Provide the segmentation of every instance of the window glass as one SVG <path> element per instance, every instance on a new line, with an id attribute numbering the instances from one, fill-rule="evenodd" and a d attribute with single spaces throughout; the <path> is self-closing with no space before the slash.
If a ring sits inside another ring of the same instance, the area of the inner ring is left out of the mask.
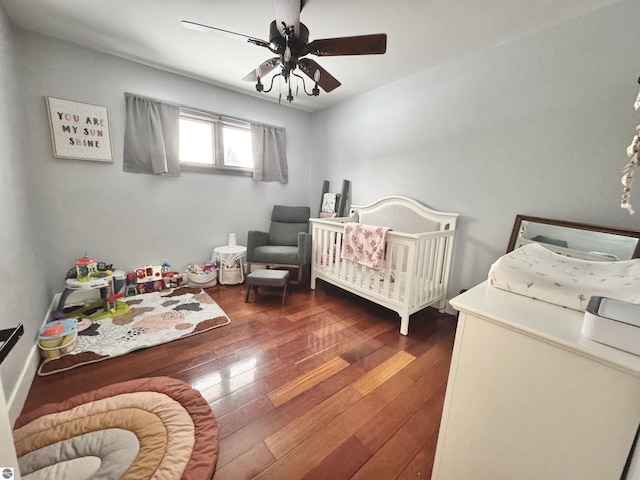
<path id="1" fill-rule="evenodd" d="M 210 122 L 202 121 L 189 118 L 181 117 L 179 123 L 179 148 L 180 162 L 184 162 L 214 165 L 214 125 Z"/>
<path id="2" fill-rule="evenodd" d="M 224 147 L 224 165 L 232 167 L 253 168 L 253 163 L 251 137 L 250 130 L 246 128 L 239 128 L 226 125 L 223 127 Z"/>
<path id="3" fill-rule="evenodd" d="M 179 137 L 180 160 L 182 169 L 201 172 L 206 171 L 221 173 L 243 175 L 251 175 L 253 168 L 253 160 L 250 123 L 205 112 L 189 111 L 181 111 Z"/>

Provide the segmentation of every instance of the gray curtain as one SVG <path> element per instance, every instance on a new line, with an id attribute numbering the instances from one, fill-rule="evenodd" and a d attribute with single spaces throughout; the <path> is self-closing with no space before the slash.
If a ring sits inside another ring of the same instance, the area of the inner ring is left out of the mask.
<path id="1" fill-rule="evenodd" d="M 251 124 L 251 129 L 252 145 L 254 162 L 253 175 L 254 180 L 266 182 L 279 182 L 284 184 L 288 183 L 288 169 L 286 151 L 286 129 L 269 126 L 256 124 Z"/>
<path id="2" fill-rule="evenodd" d="M 126 126 L 124 140 L 123 170 L 127 172 L 174 176 L 180 176 L 179 161 L 179 106 L 152 99 L 125 93 L 126 105 Z"/>

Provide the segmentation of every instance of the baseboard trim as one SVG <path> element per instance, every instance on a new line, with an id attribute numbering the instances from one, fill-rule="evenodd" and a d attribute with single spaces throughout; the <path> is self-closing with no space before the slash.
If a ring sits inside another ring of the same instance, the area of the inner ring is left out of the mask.
<path id="1" fill-rule="evenodd" d="M 7 403 L 9 418 L 12 427 L 15 423 L 15 421 L 19 416 L 23 409 L 32 383 L 36 375 L 40 360 L 40 353 L 36 342 L 32 347 L 27 360 L 15 388 L 8 396 Z M 57 306 L 61 294 L 56 294 L 52 300 L 41 326 L 45 324 L 51 317 L 54 307 Z"/>
<path id="2" fill-rule="evenodd" d="M 7 402 L 9 418 L 12 427 L 15 423 L 15 420 L 19 417 L 25 404 L 30 388 L 38 368 L 40 360 L 40 354 L 36 344 L 34 346 L 29 355 L 28 361 L 26 363 L 16 387 L 9 397 Z"/>

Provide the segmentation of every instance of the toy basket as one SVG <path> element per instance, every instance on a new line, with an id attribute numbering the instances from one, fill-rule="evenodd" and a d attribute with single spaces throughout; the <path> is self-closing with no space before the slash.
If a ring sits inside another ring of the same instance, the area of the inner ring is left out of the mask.
<path id="1" fill-rule="evenodd" d="M 218 273 L 217 269 L 215 269 L 206 273 L 195 274 L 187 271 L 189 283 L 200 287 L 204 286 L 209 287 L 217 285 Z"/>
<path id="2" fill-rule="evenodd" d="M 226 266 L 222 265 L 220 269 L 220 283 L 223 285 L 236 285 L 242 283 L 244 280 L 243 270 L 241 266 L 236 265 Z"/>
<path id="3" fill-rule="evenodd" d="M 77 340 L 77 319 L 64 319 L 47 324 L 41 329 L 38 339 L 38 346 L 42 357 L 46 359 L 57 358 L 71 351 L 75 347 Z M 53 326 L 58 326 L 57 323 L 62 329 L 61 333 L 53 335 L 44 335 L 45 330 Z"/>

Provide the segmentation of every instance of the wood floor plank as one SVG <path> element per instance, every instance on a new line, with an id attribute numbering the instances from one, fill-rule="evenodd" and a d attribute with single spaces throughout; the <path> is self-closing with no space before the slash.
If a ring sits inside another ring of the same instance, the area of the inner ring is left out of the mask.
<path id="1" fill-rule="evenodd" d="M 263 440 L 281 429 L 299 417 L 303 415 L 320 402 L 312 393 L 308 392 L 293 399 L 286 404 L 275 408 L 247 425 L 241 428 L 221 441 L 219 464 L 224 465 L 253 447 L 258 443 L 264 443 Z"/>
<path id="2" fill-rule="evenodd" d="M 317 329 L 312 332 L 313 335 L 319 338 L 323 338 L 332 335 L 334 335 L 339 332 L 350 327 L 359 322 L 359 319 L 357 315 L 353 315 L 345 318 L 344 314 L 337 313 L 339 320 L 330 324 Z"/>
<path id="3" fill-rule="evenodd" d="M 398 374 L 356 403 L 317 432 L 277 461 L 255 478 L 260 479 L 266 479 L 301 478 L 331 454 L 335 446 L 344 442 L 413 383 L 408 377 Z"/>
<path id="4" fill-rule="evenodd" d="M 369 355 L 380 348 L 385 344 L 376 337 L 371 338 L 367 336 L 368 340 L 354 345 L 350 348 L 346 349 L 340 356 L 350 363 L 354 363 L 359 360 Z"/>
<path id="5" fill-rule="evenodd" d="M 363 375 L 364 371 L 360 365 L 354 364 L 356 365 L 351 365 L 335 374 L 327 381 L 322 382 L 308 390 L 307 393 L 315 398 L 318 403 L 327 399 L 352 383 L 358 378 Z"/>
<path id="6" fill-rule="evenodd" d="M 286 318 L 291 322 L 296 322 L 302 319 L 308 319 L 312 317 L 317 317 L 325 314 L 330 308 L 330 306 L 326 304 L 316 306 L 312 307 L 293 314 L 287 315 Z"/>
<path id="7" fill-rule="evenodd" d="M 206 400 L 211 403 L 225 396 L 233 396 L 238 405 L 244 405 L 250 402 L 276 388 L 300 376 L 301 372 L 295 365 L 287 366 L 280 369 L 279 362 L 275 361 L 276 367 L 269 367 L 264 373 L 257 371 L 251 374 L 226 380 L 209 388 L 202 389 L 201 393 Z"/>
<path id="8" fill-rule="evenodd" d="M 303 477 L 306 480 L 331 480 L 348 479 L 371 457 L 372 452 L 365 446 L 353 435 L 340 445 L 327 457 Z"/>
<path id="9" fill-rule="evenodd" d="M 226 345 L 216 347 L 214 351 L 219 357 L 223 357 L 227 355 L 259 345 L 271 339 L 272 335 L 269 331 L 257 332 L 253 331 L 249 331 L 246 337 L 237 339 L 233 342 Z"/>
<path id="10" fill-rule="evenodd" d="M 417 357 L 437 344 L 445 337 L 455 332 L 455 327 L 456 323 L 455 318 L 449 318 L 445 319 L 440 317 L 435 321 L 429 329 L 425 329 L 417 332 L 416 336 L 408 336 L 411 340 L 409 344 L 405 346 L 405 350 Z"/>
<path id="11" fill-rule="evenodd" d="M 219 421 L 220 451 L 214 480 L 247 480 L 252 478 L 341 480 L 351 478 L 391 479 L 428 478 L 432 469 L 445 385 L 457 319 L 429 308 L 412 315 L 409 336 L 399 335 L 399 319 L 396 313 L 320 281 L 317 290 L 294 286 L 285 306 L 269 297 L 244 303 L 245 285 L 212 287 L 205 290 L 232 319 L 229 325 L 120 357 L 34 380 L 23 410 L 28 412 L 48 401 L 61 401 L 71 396 L 120 381 L 152 376 L 165 375 L 184 381 L 200 391 Z M 274 405 L 268 395 L 280 392 Z"/>
<path id="12" fill-rule="evenodd" d="M 382 384 L 405 367 L 410 363 L 415 360 L 415 357 L 401 350 L 390 358 L 370 371 L 366 374 L 355 381 L 352 385 L 354 389 L 363 395 L 366 395 Z"/>
<path id="13" fill-rule="evenodd" d="M 219 426 L 219 434 L 220 438 L 225 438 L 231 434 L 255 420 L 261 417 L 274 408 L 273 404 L 265 396 L 261 396 L 256 399 L 224 415 L 218 414 Z M 216 411 L 212 406 L 212 411 Z"/>
<path id="14" fill-rule="evenodd" d="M 225 464 L 215 472 L 214 478 L 222 480 L 248 480 L 256 477 L 261 472 L 265 470 L 269 465 L 273 464 L 275 460 L 271 455 L 267 447 L 261 441 L 251 448 L 234 459 L 230 462 Z"/>
<path id="15" fill-rule="evenodd" d="M 330 361 L 311 371 L 306 373 L 282 386 L 268 393 L 267 395 L 274 405 L 278 406 L 283 404 L 321 382 L 329 378 L 336 373 L 350 365 L 340 357 L 336 357 Z"/>
<path id="16" fill-rule="evenodd" d="M 387 408 L 356 432 L 356 436 L 372 451 L 377 451 L 414 415 L 417 410 L 421 409 L 424 405 L 439 388 L 446 383 L 449 369 L 449 359 L 443 359 L 406 390 L 403 395 L 390 404 Z"/>
<path id="17" fill-rule="evenodd" d="M 418 478 L 428 479 L 431 478 L 435 456 L 435 452 L 437 444 L 438 433 L 437 429 L 421 447 L 418 452 L 404 469 L 398 477 L 397 480 L 412 480 Z"/>
<path id="18" fill-rule="evenodd" d="M 344 353 L 356 347 L 369 339 L 367 335 L 356 329 L 349 328 L 341 331 L 329 337 L 323 337 L 326 339 L 332 339 L 333 343 L 330 343 L 323 351 L 315 352 L 308 356 L 297 361 L 296 365 L 303 370 L 307 371 L 315 368 L 335 356 L 340 356 L 349 363 L 354 363 L 355 360 L 350 360 L 345 357 Z"/>
<path id="19" fill-rule="evenodd" d="M 438 431 L 442 406 L 444 401 L 445 385 L 442 385 L 440 389 L 419 409 L 415 413 L 396 434 L 379 449 L 374 454 L 351 478 L 355 480 L 367 480 L 373 478 L 386 478 L 393 479 L 400 475 L 408 463 L 413 459 L 427 439 Z"/>
<path id="20" fill-rule="evenodd" d="M 347 386 L 303 415 L 299 417 L 274 434 L 265 439 L 265 443 L 273 455 L 276 459 L 280 458 L 301 443 L 307 438 L 318 431 L 325 425 L 343 412 L 360 399 L 362 396 L 351 387 Z"/>
<path id="21" fill-rule="evenodd" d="M 451 333 L 440 339 L 440 341 L 422 354 L 410 365 L 405 368 L 404 373 L 416 380 L 425 375 L 428 375 L 431 368 L 444 359 L 450 359 L 452 352 L 455 333 Z"/>

